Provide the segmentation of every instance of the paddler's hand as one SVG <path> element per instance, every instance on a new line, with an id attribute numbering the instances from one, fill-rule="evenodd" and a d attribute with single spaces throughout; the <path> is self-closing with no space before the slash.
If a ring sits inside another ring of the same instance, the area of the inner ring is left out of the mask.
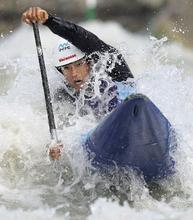
<path id="1" fill-rule="evenodd" d="M 22 21 L 28 24 L 32 24 L 30 23 L 35 22 L 42 23 L 42 24 L 46 22 L 49 16 L 47 11 L 39 7 L 30 7 L 29 9 L 25 11 L 22 15 Z"/>
<path id="2" fill-rule="evenodd" d="M 52 160 L 59 160 L 61 155 L 61 152 L 63 148 L 63 144 L 61 143 L 54 143 L 56 144 L 51 144 L 49 148 L 49 155 Z"/>

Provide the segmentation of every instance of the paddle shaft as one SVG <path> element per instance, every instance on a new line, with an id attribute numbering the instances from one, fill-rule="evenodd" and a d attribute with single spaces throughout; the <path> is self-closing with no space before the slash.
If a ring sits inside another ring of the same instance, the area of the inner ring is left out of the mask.
<path id="1" fill-rule="evenodd" d="M 34 34 L 35 38 L 36 46 L 39 62 L 41 74 L 42 80 L 42 84 L 44 92 L 45 99 L 47 112 L 49 128 L 51 137 L 51 139 L 57 141 L 58 143 L 58 138 L 56 130 L 54 115 L 53 111 L 51 98 L 49 86 L 47 77 L 46 70 L 43 53 L 40 37 L 38 25 L 37 23 L 32 23 L 33 27 Z"/>

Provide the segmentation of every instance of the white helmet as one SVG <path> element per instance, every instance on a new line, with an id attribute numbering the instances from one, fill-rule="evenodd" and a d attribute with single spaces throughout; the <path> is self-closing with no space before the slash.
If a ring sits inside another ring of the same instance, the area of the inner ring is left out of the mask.
<path id="1" fill-rule="evenodd" d="M 54 49 L 54 63 L 55 67 L 60 67 L 64 65 L 66 65 L 72 63 L 81 59 L 86 55 L 80 50 L 68 41 L 64 39 L 60 39 L 56 45 L 56 47 Z"/>

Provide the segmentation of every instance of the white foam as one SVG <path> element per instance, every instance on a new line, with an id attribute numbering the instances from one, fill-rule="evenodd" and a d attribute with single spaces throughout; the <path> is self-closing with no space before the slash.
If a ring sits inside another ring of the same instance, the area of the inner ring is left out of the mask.
<path id="1" fill-rule="evenodd" d="M 66 143 L 65 150 L 73 156 L 70 160 L 75 177 L 67 187 L 63 186 L 57 172 L 46 158 L 45 147 L 49 140 L 49 134 L 43 94 L 32 28 L 26 26 L 22 26 L 7 38 L 1 39 L 0 50 L 0 137 L 0 205 L 0 219 L 57 219 L 69 219 L 69 210 L 76 216 L 87 216 L 88 212 L 85 198 L 82 194 L 82 188 L 76 187 L 76 183 L 83 177 L 85 162 L 78 142 L 80 134 L 86 132 L 96 124 L 93 118 L 74 118 L 75 125 L 60 131 L 61 139 Z M 157 39 L 151 37 L 129 33 L 115 22 L 106 22 L 95 21 L 88 23 L 83 23 L 83 26 L 94 32 L 105 41 L 119 48 L 123 53 L 136 78 L 138 91 L 145 94 L 152 99 L 177 130 L 180 145 L 176 155 L 177 161 L 177 174 L 180 184 L 176 180 L 172 186 L 167 181 L 163 184 L 165 188 L 180 188 L 183 192 L 184 197 L 176 196 L 168 202 L 153 200 L 147 192 L 134 204 L 134 208 L 130 208 L 127 204 L 121 206 L 115 202 L 98 199 L 91 207 L 92 214 L 88 216 L 88 220 L 101 219 L 178 219 L 190 219 L 192 214 L 193 184 L 192 174 L 193 170 L 193 128 L 192 124 L 193 114 L 192 86 L 193 82 L 192 69 L 193 54 L 181 46 L 168 42 L 167 38 Z M 52 91 L 63 82 L 52 67 L 52 45 L 56 38 L 51 32 L 44 27 L 40 30 L 48 74 Z M 85 189 L 90 191 L 97 181 L 97 177 L 85 180 Z M 61 207 L 62 218 L 56 213 Z M 81 201 L 82 207 L 78 209 L 77 201 Z M 9 207 L 9 210 L 4 207 Z"/>

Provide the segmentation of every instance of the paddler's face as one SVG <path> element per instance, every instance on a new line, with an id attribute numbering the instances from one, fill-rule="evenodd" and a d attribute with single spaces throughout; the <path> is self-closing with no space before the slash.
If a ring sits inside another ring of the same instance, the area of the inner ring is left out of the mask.
<path id="1" fill-rule="evenodd" d="M 89 65 L 84 58 L 82 59 L 77 61 L 70 64 L 66 65 L 62 67 L 61 68 L 62 73 L 65 77 L 69 84 L 71 86 L 77 90 L 78 92 L 81 89 L 87 80 L 89 75 L 90 70 L 90 66 Z"/>

